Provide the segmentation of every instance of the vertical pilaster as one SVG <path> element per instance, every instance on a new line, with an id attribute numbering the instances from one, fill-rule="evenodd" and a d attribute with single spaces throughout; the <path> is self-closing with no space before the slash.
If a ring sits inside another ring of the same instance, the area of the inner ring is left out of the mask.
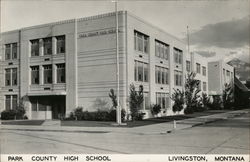
<path id="1" fill-rule="evenodd" d="M 56 84 L 57 82 L 57 66 L 54 64 L 52 64 L 52 84 Z"/>
<path id="2" fill-rule="evenodd" d="M 43 56 L 44 54 L 44 44 L 43 39 L 39 39 L 39 56 Z"/>
<path id="3" fill-rule="evenodd" d="M 172 44 L 171 46 L 170 44 L 169 49 L 170 47 L 169 52 L 169 97 L 171 97 L 173 93 L 174 83 L 175 82 L 174 79 L 174 63 L 175 65 L 174 61 L 173 48 Z M 172 112 L 173 101 L 170 99 L 170 111 Z"/>
<path id="4" fill-rule="evenodd" d="M 39 67 L 39 85 L 43 85 L 44 84 L 43 73 L 43 66 L 41 64 Z"/>
<path id="5" fill-rule="evenodd" d="M 58 54 L 57 53 L 57 41 L 56 37 L 52 37 L 52 55 Z"/>

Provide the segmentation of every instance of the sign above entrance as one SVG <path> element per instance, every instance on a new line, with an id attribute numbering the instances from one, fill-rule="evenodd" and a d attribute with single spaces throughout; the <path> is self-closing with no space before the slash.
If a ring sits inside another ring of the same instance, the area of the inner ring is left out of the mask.
<path id="1" fill-rule="evenodd" d="M 116 29 L 114 28 L 108 28 L 110 29 L 98 30 L 100 31 L 95 31 L 80 33 L 78 36 L 79 39 L 82 38 L 97 36 L 105 35 L 110 34 L 116 33 Z M 121 33 L 123 32 L 123 28 L 118 29 L 118 32 Z"/>

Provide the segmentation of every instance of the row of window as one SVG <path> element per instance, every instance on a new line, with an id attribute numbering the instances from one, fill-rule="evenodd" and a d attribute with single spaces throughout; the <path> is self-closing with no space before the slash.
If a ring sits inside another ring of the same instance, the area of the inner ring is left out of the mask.
<path id="1" fill-rule="evenodd" d="M 134 49 L 137 51 L 148 54 L 149 52 L 149 36 L 140 32 L 139 32 L 135 30 L 134 33 Z M 156 56 L 160 58 L 168 60 L 170 51 L 169 45 L 165 43 L 158 40 L 155 40 L 155 56 Z M 182 50 L 175 48 L 174 47 L 174 51 L 175 63 L 182 64 L 182 54 L 183 56 Z"/>
<path id="2" fill-rule="evenodd" d="M 157 40 L 155 40 L 155 55 L 160 58 L 168 60 L 169 54 L 169 45 L 166 44 Z"/>
<path id="3" fill-rule="evenodd" d="M 5 108 L 6 110 L 10 110 L 13 109 L 11 110 L 17 109 L 18 104 L 17 103 L 17 95 L 6 95 L 5 98 Z"/>
<path id="4" fill-rule="evenodd" d="M 198 63 L 196 63 L 196 73 L 199 73 L 200 75 L 201 71 L 201 65 Z M 202 75 L 205 76 L 206 76 L 206 67 L 204 66 L 202 66 Z"/>
<path id="5" fill-rule="evenodd" d="M 5 44 L 5 60 L 13 60 L 17 59 L 17 43 L 13 43 L 9 44 Z"/>
<path id="6" fill-rule="evenodd" d="M 148 82 L 148 78 L 149 68 L 148 63 L 145 63 L 138 61 L 135 60 L 134 71 L 134 77 L 135 81 Z"/>
<path id="7" fill-rule="evenodd" d="M 165 93 L 158 93 L 157 91 L 156 96 L 156 104 L 160 105 L 162 109 L 166 109 L 170 107 L 170 101 L 169 94 Z"/>
<path id="8" fill-rule="evenodd" d="M 56 73 L 57 83 L 65 83 L 65 65 L 64 63 L 62 64 L 56 64 Z M 43 65 L 43 78 L 44 84 L 51 84 L 52 82 L 52 65 Z M 40 74 L 39 76 L 40 71 L 39 66 L 31 66 L 31 84 L 39 84 L 40 80 Z"/>
<path id="9" fill-rule="evenodd" d="M 148 82 L 149 71 L 149 67 L 148 63 L 146 63 L 135 60 L 134 71 L 134 79 L 135 81 L 144 82 Z M 168 68 L 161 67 L 159 66 L 155 66 L 155 80 L 156 84 L 169 84 L 169 72 Z M 182 85 L 182 72 L 180 71 L 176 71 L 174 72 L 175 78 L 175 85 L 180 86 Z"/>
<path id="10" fill-rule="evenodd" d="M 169 70 L 167 68 L 159 67 L 161 66 L 156 66 L 155 69 L 155 82 L 158 84 L 169 84 Z"/>
<path id="11" fill-rule="evenodd" d="M 43 41 L 41 41 L 38 39 L 32 40 L 30 41 L 31 45 L 31 56 L 37 56 L 41 55 L 39 53 L 39 48 L 42 47 L 43 47 L 43 55 L 51 55 L 52 53 L 52 37 L 50 37 L 41 39 Z M 56 38 L 56 52 L 57 54 L 64 53 L 65 53 L 65 37 L 64 35 L 62 36 L 58 36 L 54 37 Z"/>
<path id="12" fill-rule="evenodd" d="M 17 84 L 17 68 L 7 68 L 9 69 L 5 69 L 5 85 L 8 86 L 16 86 Z"/>

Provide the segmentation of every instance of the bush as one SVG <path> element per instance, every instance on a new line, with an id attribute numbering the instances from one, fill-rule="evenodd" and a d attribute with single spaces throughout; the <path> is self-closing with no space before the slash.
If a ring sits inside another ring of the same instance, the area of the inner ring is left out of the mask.
<path id="1" fill-rule="evenodd" d="M 161 106 L 159 104 L 155 104 L 151 106 L 151 112 L 153 115 L 157 115 L 158 114 L 161 112 Z"/>
<path id="2" fill-rule="evenodd" d="M 20 107 L 20 108 L 12 110 L 5 110 L 2 112 L 1 113 L 1 119 L 4 120 L 10 120 L 23 119 L 27 119 L 27 116 L 23 115 L 25 114 L 25 109 Z"/>
<path id="3" fill-rule="evenodd" d="M 113 109 L 109 111 L 100 111 L 100 110 L 93 112 L 83 111 L 82 109 L 84 108 L 80 107 L 78 107 L 73 111 L 75 112 L 71 112 L 69 117 L 64 120 L 81 120 L 98 121 L 116 121 L 116 110 Z M 124 109 L 122 109 L 121 112 L 121 117 L 122 121 L 125 121 L 125 117 L 126 113 Z"/>
<path id="4" fill-rule="evenodd" d="M 184 113 L 187 114 L 192 114 L 194 112 L 193 108 L 189 107 L 187 107 L 184 109 Z"/>
<path id="5" fill-rule="evenodd" d="M 139 121 L 143 120 L 143 118 L 145 114 L 146 113 L 140 112 L 136 114 L 135 119 L 135 120 L 139 120 Z"/>

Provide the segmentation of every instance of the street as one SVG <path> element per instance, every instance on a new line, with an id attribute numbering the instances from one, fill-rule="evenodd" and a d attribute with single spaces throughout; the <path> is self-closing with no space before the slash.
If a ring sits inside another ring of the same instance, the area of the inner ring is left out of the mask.
<path id="1" fill-rule="evenodd" d="M 59 153 L 66 154 L 70 153 L 75 154 L 107 153 L 112 154 L 172 154 L 176 153 L 185 154 L 235 154 L 249 154 L 250 148 L 249 113 L 238 117 L 221 120 L 204 125 L 178 130 L 171 133 L 143 134 L 133 133 L 132 128 L 127 131 L 119 132 L 115 131 L 105 132 L 66 132 L 31 131 L 7 130 L 0 130 L 1 154 L 16 154 L 14 153 L 23 154 L 57 154 Z"/>

